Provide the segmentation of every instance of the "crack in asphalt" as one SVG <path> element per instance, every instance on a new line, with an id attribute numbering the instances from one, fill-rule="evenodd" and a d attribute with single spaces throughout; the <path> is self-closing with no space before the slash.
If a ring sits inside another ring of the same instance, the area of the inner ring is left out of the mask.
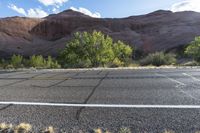
<path id="1" fill-rule="evenodd" d="M 100 75 L 103 71 L 102 70 L 98 72 L 97 75 Z"/>
<path id="2" fill-rule="evenodd" d="M 51 76 L 46 77 L 48 78 L 53 78 L 59 75 L 62 75 L 61 73 L 58 73 Z M 68 74 L 70 72 L 67 72 L 63 74 L 64 76 L 64 74 Z"/>
<path id="3" fill-rule="evenodd" d="M 4 85 L 0 86 L 1 87 L 6 87 L 17 84 L 17 83 L 21 83 L 25 81 L 30 80 L 34 78 L 43 74 L 47 74 L 45 73 L 41 73 L 39 74 L 38 74 L 34 76 L 33 76 L 30 78 L 23 78 L 23 80 L 18 81 Z"/>
<path id="4" fill-rule="evenodd" d="M 90 99 L 93 95 L 96 90 L 101 84 L 104 79 L 108 76 L 109 72 L 107 72 L 104 77 L 100 79 L 97 85 L 93 88 L 91 92 L 82 104 L 87 104 Z M 81 111 L 87 107 L 81 107 L 81 108 L 77 110 L 76 115 L 75 117 L 77 118 L 75 119 L 79 121 L 81 112 L 83 112 Z"/>
<path id="5" fill-rule="evenodd" d="M 6 73 L 0 73 L 4 75 L 4 74 L 12 74 L 10 75 L 5 76 L 7 77 L 4 76 L 4 78 L 8 78 L 14 76 L 23 74 L 27 74 L 29 72 L 10 72 Z M 12 75 L 14 73 L 16 75 Z"/>
<path id="6" fill-rule="evenodd" d="M 2 111 L 8 108 L 14 104 L 9 104 L 5 106 L 1 108 L 0 107 L 0 111 Z"/>
<path id="7" fill-rule="evenodd" d="M 12 83 L 1 86 L 0 87 L 5 87 L 19 83 L 29 80 L 30 80 L 44 74 L 46 74 L 46 71 L 45 73 L 41 73 L 33 76 L 30 78 L 25 78 L 22 80 Z M 14 104 L 9 104 L 5 106 L 1 108 L 0 107 L 0 111 L 4 110 L 8 108 Z M 64 80 L 59 82 L 53 85 L 49 86 L 50 87 L 56 86 L 57 85 L 67 80 L 67 79 Z M 79 72 L 77 73 L 72 77 L 75 77 L 79 75 L 81 73 Z M 51 76 L 53 77 L 57 75 L 58 74 Z M 72 103 L 75 104 L 81 104 L 79 103 Z"/>
<path id="8" fill-rule="evenodd" d="M 115 77 L 117 76 L 111 76 L 105 78 L 107 79 L 161 79 L 166 78 L 166 77 L 159 75 L 161 76 L 157 75 L 159 76 L 119 76 Z M 79 79 L 87 80 L 90 79 L 101 79 L 102 77 L 91 76 L 83 77 L 85 76 L 75 77 L 79 75 L 75 75 L 71 77 L 68 78 Z M 23 80 L 21 79 L 26 80 L 24 79 L 28 80 L 33 78 L 35 77 L 30 77 L 32 78 L 0 78 L 2 80 L 15 80 L 19 79 Z M 177 79 L 182 78 L 181 76 L 170 76 L 170 78 Z M 50 79 L 48 80 L 53 80 L 53 77 L 56 76 L 56 75 L 49 77 L 45 77 Z M 39 80 L 46 80 L 45 78 L 43 79 L 42 78 Z M 44 72 L 43 74 L 45 74 Z M 79 72 L 78 74 L 80 74 Z M 35 80 L 37 80 L 36 78 Z"/>
<path id="9" fill-rule="evenodd" d="M 48 86 L 43 86 L 31 85 L 32 87 L 43 88 L 49 88 L 54 87 L 70 79 L 72 79 L 81 74 L 81 72 L 77 72 L 74 76 L 67 78 L 56 83 Z"/>
<path id="10" fill-rule="evenodd" d="M 41 75 L 43 74 L 47 74 L 45 73 L 41 73 L 39 74 L 38 74 L 34 76 L 33 76 L 30 78 L 22 80 L 12 83 L 1 86 L 0 87 L 5 87 L 13 85 L 19 83 L 26 81 Z M 0 107 L 0 111 L 4 110 L 8 108 L 14 104 L 9 104 L 5 106 L 1 108 Z"/>

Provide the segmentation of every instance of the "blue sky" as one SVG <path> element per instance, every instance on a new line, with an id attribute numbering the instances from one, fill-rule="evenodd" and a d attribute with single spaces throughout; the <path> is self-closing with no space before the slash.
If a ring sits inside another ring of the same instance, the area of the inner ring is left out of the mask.
<path id="1" fill-rule="evenodd" d="M 57 13 L 70 8 L 77 11 L 84 13 L 93 17 L 114 18 L 126 17 L 128 16 L 145 14 L 157 10 L 162 9 L 167 10 L 171 10 L 175 12 L 178 11 L 192 10 L 200 12 L 200 0 L 0 0 L 0 17 L 16 16 L 37 17 L 43 17 L 49 15 L 47 14 Z"/>

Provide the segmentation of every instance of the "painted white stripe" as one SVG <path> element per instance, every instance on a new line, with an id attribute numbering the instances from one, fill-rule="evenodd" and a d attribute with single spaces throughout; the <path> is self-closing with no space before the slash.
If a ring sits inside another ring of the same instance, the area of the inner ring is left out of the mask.
<path id="1" fill-rule="evenodd" d="M 101 108 L 164 108 L 181 109 L 200 109 L 200 105 L 134 105 L 118 104 L 73 104 L 57 103 L 47 103 L 31 102 L 14 102 L 10 101 L 12 102 L 0 102 L 0 105 L 8 105 L 10 104 L 15 105 L 32 106 L 52 106 L 56 107 L 54 106 L 61 107 L 84 107 Z"/>
<path id="2" fill-rule="evenodd" d="M 171 78 L 167 77 L 166 75 L 160 74 L 157 73 L 157 75 L 163 76 L 163 77 L 167 78 L 167 79 L 172 81 L 173 82 L 178 83 L 179 86 L 175 86 L 179 89 L 179 91 L 192 98 L 193 99 L 198 100 L 199 102 L 200 99 L 199 99 L 195 97 L 189 93 L 184 91 L 180 86 L 181 85 L 182 86 L 186 86 L 186 84 Z"/>
<path id="3" fill-rule="evenodd" d="M 191 75 L 186 73 L 182 73 L 182 74 L 191 78 L 195 81 L 196 81 L 200 82 L 200 79 L 197 78 Z"/>
<path id="4" fill-rule="evenodd" d="M 169 77 L 163 74 L 160 74 L 156 73 L 156 75 L 165 77 L 166 78 L 171 81 L 179 84 L 180 85 L 185 86 L 187 84 L 184 83 Z"/>

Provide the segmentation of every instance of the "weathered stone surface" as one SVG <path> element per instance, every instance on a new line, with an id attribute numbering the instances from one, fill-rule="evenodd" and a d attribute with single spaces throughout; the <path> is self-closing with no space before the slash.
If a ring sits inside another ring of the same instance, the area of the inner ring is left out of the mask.
<path id="1" fill-rule="evenodd" d="M 58 14 L 54 14 L 42 19 L 24 18 L 18 17 L 4 18 L 0 19 L 0 56 L 6 56 L 11 55 L 15 53 L 20 54 L 27 56 L 34 54 L 51 55 L 56 56 L 59 50 L 65 47 L 66 42 L 70 39 L 74 32 L 79 31 L 86 31 L 99 30 L 111 36 L 116 40 L 122 40 L 128 43 L 132 46 L 142 49 L 147 52 L 151 52 L 163 50 L 169 50 L 187 44 L 194 39 L 194 37 L 200 35 L 200 13 L 192 12 L 183 12 L 173 13 L 169 11 L 165 11 L 161 10 L 148 14 L 139 16 L 133 16 L 126 18 L 119 19 L 101 18 L 103 19 L 96 18 L 92 18 L 83 14 L 71 10 L 67 10 Z"/>

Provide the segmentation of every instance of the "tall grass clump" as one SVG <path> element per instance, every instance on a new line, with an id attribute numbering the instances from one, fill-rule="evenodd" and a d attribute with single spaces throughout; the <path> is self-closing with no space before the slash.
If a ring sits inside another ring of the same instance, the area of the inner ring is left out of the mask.
<path id="1" fill-rule="evenodd" d="M 22 60 L 23 62 L 23 56 L 19 55 L 13 55 L 11 58 L 10 63 L 14 68 L 18 68 L 23 67 Z"/>
<path id="2" fill-rule="evenodd" d="M 10 59 L 4 60 L 5 59 L 0 59 L 0 68 L 7 69 L 11 69 L 16 68 L 14 69 L 21 68 L 28 68 L 32 67 L 37 68 L 45 68 L 49 69 L 56 68 L 61 68 L 60 64 L 58 62 L 55 58 L 53 58 L 50 56 L 49 56 L 46 58 L 41 55 L 35 55 L 31 56 L 28 58 L 24 58 L 23 56 L 19 55 L 13 55 Z"/>
<path id="3" fill-rule="evenodd" d="M 46 61 L 43 57 L 44 56 L 38 55 L 34 55 L 30 57 L 30 63 L 29 61 L 30 65 L 31 66 L 37 68 L 41 68 L 45 67 Z"/>
<path id="4" fill-rule="evenodd" d="M 157 66 L 166 65 L 172 65 L 176 64 L 176 59 L 174 54 L 166 54 L 162 52 L 158 52 L 150 54 L 140 61 L 140 65 L 144 66 L 149 65 Z"/>
<path id="5" fill-rule="evenodd" d="M 49 55 L 46 61 L 46 67 L 49 68 L 61 68 L 61 67 L 57 60 L 54 59 L 50 56 Z"/>
<path id="6" fill-rule="evenodd" d="M 60 68 L 60 66 L 57 61 L 50 56 L 49 55 L 47 59 L 46 60 L 43 56 L 39 55 L 34 55 L 30 57 L 29 62 L 30 66 L 36 68 Z"/>

